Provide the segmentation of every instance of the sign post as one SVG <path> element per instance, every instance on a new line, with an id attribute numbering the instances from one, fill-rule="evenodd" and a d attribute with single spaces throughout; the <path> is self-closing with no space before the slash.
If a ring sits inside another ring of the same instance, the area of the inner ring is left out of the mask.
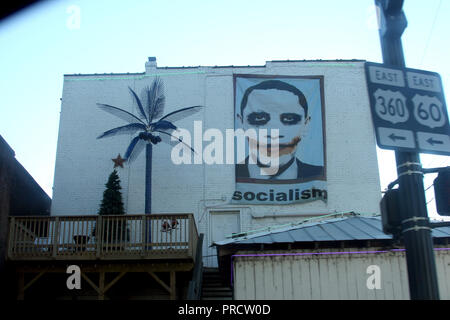
<path id="1" fill-rule="evenodd" d="M 401 225 L 401 231 L 403 235 L 406 253 L 410 295 L 411 300 L 439 300 L 439 295 L 435 260 L 434 256 L 430 225 L 426 207 L 422 168 L 418 152 L 403 150 L 407 149 L 412 150 L 411 146 L 414 139 L 400 131 L 396 131 L 391 127 L 388 131 L 381 134 L 385 140 L 390 139 L 405 148 L 395 150 L 399 188 Z M 401 40 L 401 36 L 407 25 L 406 17 L 402 9 L 404 0 L 375 0 L 378 10 L 380 21 L 380 38 L 384 65 L 405 68 L 405 64 Z M 380 97 L 387 99 L 393 99 L 393 106 L 398 109 L 399 120 L 404 120 L 405 115 L 400 111 L 407 111 L 407 102 L 399 94 L 384 96 L 380 92 Z M 399 84 L 399 75 L 394 76 L 398 73 L 393 72 L 391 78 L 394 83 Z M 386 107 L 389 113 L 389 102 Z"/>

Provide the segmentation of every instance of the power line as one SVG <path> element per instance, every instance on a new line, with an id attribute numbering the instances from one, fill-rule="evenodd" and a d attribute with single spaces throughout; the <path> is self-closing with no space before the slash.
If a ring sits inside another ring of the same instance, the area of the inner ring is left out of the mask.
<path id="1" fill-rule="evenodd" d="M 439 14 L 441 5 L 442 4 L 442 0 L 440 0 L 439 4 L 436 11 L 433 21 L 432 27 L 429 34 L 424 51 L 422 58 L 420 62 L 420 65 L 422 65 L 430 42 L 432 34 L 434 30 L 434 29 L 438 14 Z"/>

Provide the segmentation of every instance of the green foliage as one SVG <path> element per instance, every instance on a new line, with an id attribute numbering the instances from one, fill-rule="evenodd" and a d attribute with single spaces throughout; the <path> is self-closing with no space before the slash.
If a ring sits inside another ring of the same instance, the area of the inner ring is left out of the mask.
<path id="1" fill-rule="evenodd" d="M 117 171 L 115 170 L 109 175 L 108 181 L 105 185 L 106 188 L 103 194 L 103 198 L 98 213 L 100 215 L 125 215 L 124 205 L 123 204 L 121 191 L 120 180 Z M 103 230 L 103 240 L 109 243 L 117 241 L 129 241 L 129 232 L 124 219 L 119 223 L 107 223 L 103 226 L 108 229 Z M 97 227 L 96 226 L 91 234 L 95 236 Z"/>
<path id="2" fill-rule="evenodd" d="M 114 170 L 110 175 L 107 183 L 106 184 L 106 189 L 103 194 L 103 197 L 100 208 L 98 212 L 99 215 L 123 215 L 125 214 L 121 191 L 120 180 L 116 170 Z"/>

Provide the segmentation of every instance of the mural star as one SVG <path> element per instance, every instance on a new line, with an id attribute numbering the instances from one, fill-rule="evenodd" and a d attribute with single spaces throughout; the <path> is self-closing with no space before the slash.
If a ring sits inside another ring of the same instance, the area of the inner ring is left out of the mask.
<path id="1" fill-rule="evenodd" d="M 114 162 L 114 168 L 118 167 L 119 166 L 124 169 L 123 164 L 126 160 L 127 159 L 123 159 L 120 154 L 117 157 L 117 158 L 111 160 Z"/>

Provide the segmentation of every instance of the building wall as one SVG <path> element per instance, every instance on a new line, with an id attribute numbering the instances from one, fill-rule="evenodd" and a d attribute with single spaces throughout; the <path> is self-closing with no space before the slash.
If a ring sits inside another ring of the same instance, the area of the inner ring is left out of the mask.
<path id="1" fill-rule="evenodd" d="M 342 300 L 410 300 L 406 260 L 404 252 L 392 252 L 388 253 L 315 255 L 292 256 L 234 257 L 234 297 L 238 300 L 262 300 L 266 299 L 273 300 L 290 299 L 288 300 L 310 299 L 319 300 L 323 299 Z M 446 300 L 450 299 L 450 251 L 435 251 L 440 295 L 441 299 Z M 368 279 L 373 273 L 367 273 L 367 268 L 372 265 L 380 266 L 380 289 L 368 289 L 367 284 Z M 363 251 L 360 249 L 346 249 L 320 250 L 326 252 Z M 311 250 L 299 250 L 296 253 L 320 252 Z M 369 251 L 379 250 L 379 248 L 363 249 Z M 275 252 L 278 253 L 293 253 L 294 251 Z"/>
<path id="2" fill-rule="evenodd" d="M 198 119 L 203 122 L 203 129 L 216 128 L 223 132 L 234 127 L 233 74 L 302 75 L 319 75 L 324 76 L 328 202 L 316 201 L 302 204 L 284 205 L 229 205 L 235 186 L 234 165 L 209 165 L 203 164 L 175 165 L 170 161 L 171 147 L 162 143 L 153 147 L 152 202 L 152 211 L 156 213 L 194 213 L 199 231 L 205 233 L 204 255 L 214 255 L 216 250 L 211 250 L 210 217 L 210 211 L 239 211 L 241 232 L 273 224 L 292 222 L 305 217 L 336 212 L 354 211 L 365 213 L 379 212 L 380 186 L 376 155 L 375 140 L 368 101 L 363 61 L 333 62 L 318 62 L 268 62 L 263 67 L 234 67 L 162 68 L 148 67 L 144 74 L 110 75 L 66 75 L 64 81 L 52 203 L 52 215 L 77 215 L 96 214 L 99 206 L 107 179 L 113 168 L 112 160 L 120 153 L 123 157 L 132 136 L 118 136 L 97 140 L 97 136 L 109 129 L 126 124 L 124 121 L 99 109 L 95 103 L 110 104 L 136 113 L 137 109 L 128 90 L 128 85 L 139 93 L 143 87 L 150 84 L 157 74 L 164 81 L 166 98 L 165 114 L 185 106 L 202 105 L 205 110 L 175 123 L 180 127 L 187 129 L 193 134 L 193 122 Z M 144 213 L 145 158 L 143 152 L 135 162 L 119 169 L 126 212 L 130 214 Z M 215 264 L 213 259 L 206 264 Z"/>
<path id="3" fill-rule="evenodd" d="M 10 214 L 10 203 L 15 164 L 14 152 L 7 145 L 0 136 L 0 282 L 6 284 L 3 288 L 8 288 L 8 276 L 6 266 L 7 240 L 9 228 L 9 223 L 8 218 Z M 4 298 L 8 294 L 6 289 L 2 289 L 0 292 L 0 298 Z"/>

